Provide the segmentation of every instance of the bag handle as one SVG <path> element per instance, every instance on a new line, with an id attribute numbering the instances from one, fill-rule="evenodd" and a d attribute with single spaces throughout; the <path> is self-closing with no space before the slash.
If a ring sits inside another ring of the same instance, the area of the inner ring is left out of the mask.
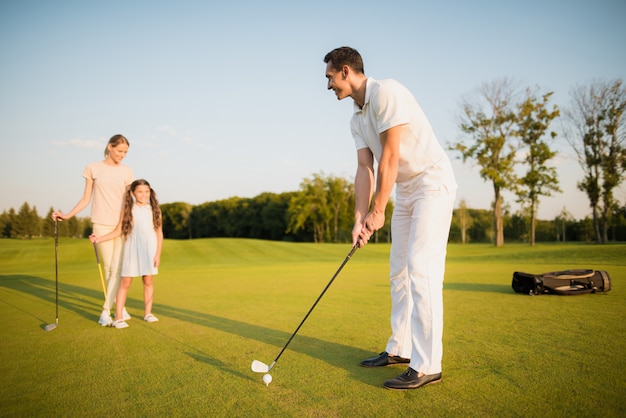
<path id="1" fill-rule="evenodd" d="M 585 269 L 583 270 L 569 270 L 553 272 L 545 273 L 540 276 L 548 278 L 563 280 L 579 279 L 584 278 L 589 278 L 594 276 L 594 270 Z"/>
<path id="2" fill-rule="evenodd" d="M 546 286 L 544 283 L 544 288 L 550 293 L 560 295 L 579 295 L 593 293 L 597 291 L 597 288 L 593 282 L 589 283 L 574 281 L 576 280 L 571 280 L 569 285 L 560 286 L 554 287 Z"/>

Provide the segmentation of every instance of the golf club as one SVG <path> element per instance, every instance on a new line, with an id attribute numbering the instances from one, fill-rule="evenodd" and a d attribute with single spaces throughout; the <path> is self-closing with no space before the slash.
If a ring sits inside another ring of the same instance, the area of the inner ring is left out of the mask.
<path id="1" fill-rule="evenodd" d="M 58 219 L 55 218 L 54 228 L 55 248 L 55 289 L 56 311 L 56 319 L 54 324 L 49 324 L 44 327 L 44 331 L 51 331 L 57 328 L 59 319 L 58 308 Z"/>
<path id="2" fill-rule="evenodd" d="M 101 282 L 105 300 L 105 305 L 109 307 L 108 300 L 107 291 L 104 278 L 100 261 L 100 259 L 96 243 L 93 243 L 95 254 L 99 272 Z"/>
<path id="3" fill-rule="evenodd" d="M 358 242 L 353 247 L 338 269 L 330 280 L 317 299 L 313 304 L 301 322 L 291 336 L 280 352 L 274 360 L 269 366 L 264 363 L 254 359 L 251 366 L 253 372 L 260 373 L 268 373 L 274 366 L 292 340 L 309 316 L 315 307 L 332 283 L 343 268 L 360 246 L 360 242 Z M 268 378 L 271 383 L 271 376 Z M 266 385 L 270 384 L 266 381 Z"/>

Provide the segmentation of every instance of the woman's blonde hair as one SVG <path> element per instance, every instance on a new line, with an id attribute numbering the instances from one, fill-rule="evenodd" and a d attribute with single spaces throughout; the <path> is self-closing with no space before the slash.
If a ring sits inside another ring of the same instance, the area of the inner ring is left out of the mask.
<path id="1" fill-rule="evenodd" d="M 122 143 L 126 144 L 126 145 L 130 146 L 129 142 L 126 137 L 120 134 L 118 134 L 111 137 L 106 146 L 104 152 L 104 157 L 107 158 L 109 154 L 109 144 L 113 147 L 115 147 Z"/>

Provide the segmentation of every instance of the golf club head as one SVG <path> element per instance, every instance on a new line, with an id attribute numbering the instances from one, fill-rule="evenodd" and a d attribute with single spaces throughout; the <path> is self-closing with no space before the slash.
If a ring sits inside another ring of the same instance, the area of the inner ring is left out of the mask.
<path id="1" fill-rule="evenodd" d="M 269 372 L 272 368 L 274 366 L 275 362 L 274 362 L 269 366 L 255 359 L 252 363 L 251 367 L 253 372 L 260 373 L 265 373 Z"/>
<path id="2" fill-rule="evenodd" d="M 57 328 L 57 324 L 49 324 L 44 327 L 45 332 L 46 331 L 51 331 Z"/>

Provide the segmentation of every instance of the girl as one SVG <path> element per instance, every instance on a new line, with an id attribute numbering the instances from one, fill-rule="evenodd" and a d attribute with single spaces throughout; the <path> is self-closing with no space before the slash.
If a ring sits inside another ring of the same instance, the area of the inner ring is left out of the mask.
<path id="1" fill-rule="evenodd" d="M 122 210 L 124 193 L 134 179 L 133 169 L 121 163 L 129 150 L 129 142 L 124 136 L 118 134 L 110 138 L 104 152 L 104 160 L 87 165 L 82 174 L 85 179 L 84 195 L 69 213 L 52 212 L 52 220 L 68 220 L 88 206 L 93 197 L 91 208 L 91 217 L 94 235 L 104 235 L 114 230 L 119 218 L 120 211 Z M 110 326 L 112 322 L 110 311 L 119 287 L 120 271 L 120 262 L 122 247 L 120 238 L 99 245 L 99 251 L 105 270 L 107 285 L 107 294 L 98 323 L 103 326 Z M 122 302 L 121 306 L 123 318 L 130 319 Z"/>
<path id="2" fill-rule="evenodd" d="M 146 180 L 141 179 L 133 182 L 128 190 L 126 195 L 124 208 L 120 215 L 119 222 L 114 230 L 103 236 L 91 235 L 90 239 L 93 244 L 113 239 L 122 235 L 124 240 L 121 273 L 121 281 L 117 295 L 116 319 L 111 325 L 119 329 L 128 327 L 122 312 L 133 277 L 141 276 L 144 284 L 144 320 L 151 323 L 159 320 L 152 313 L 153 296 L 154 292 L 153 283 L 153 275 L 158 274 L 163 239 L 162 224 L 162 217 L 157 198 L 154 191 Z"/>

